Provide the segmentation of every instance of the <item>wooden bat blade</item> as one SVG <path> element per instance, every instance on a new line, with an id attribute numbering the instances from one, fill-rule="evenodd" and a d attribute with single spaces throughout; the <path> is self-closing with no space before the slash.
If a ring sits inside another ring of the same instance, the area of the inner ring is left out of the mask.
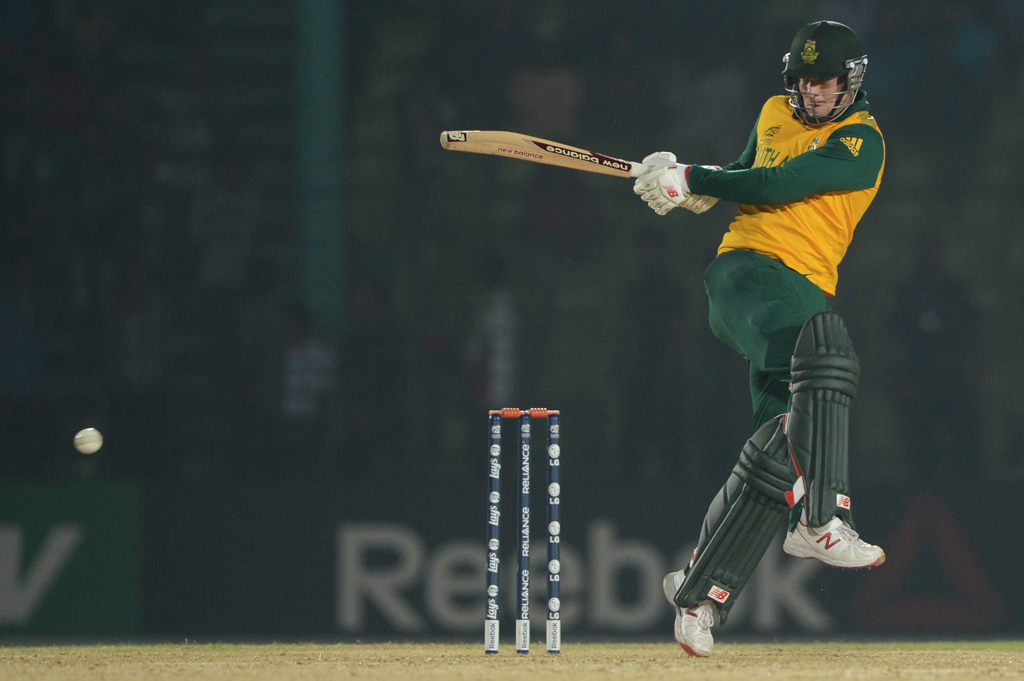
<path id="1" fill-rule="evenodd" d="M 624 160 L 515 132 L 463 130 L 442 132 L 440 139 L 442 147 L 448 150 L 495 155 L 622 177 L 637 177 L 647 172 L 648 167 L 643 164 Z"/>

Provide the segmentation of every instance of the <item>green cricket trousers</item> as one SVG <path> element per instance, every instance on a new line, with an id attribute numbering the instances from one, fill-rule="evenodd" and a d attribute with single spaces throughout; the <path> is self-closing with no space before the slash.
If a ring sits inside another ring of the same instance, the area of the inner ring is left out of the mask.
<path id="1" fill-rule="evenodd" d="M 815 313 L 830 310 L 824 291 L 804 276 L 770 257 L 748 250 L 733 250 L 718 256 L 707 269 L 704 280 L 709 302 L 709 320 L 711 328 L 717 338 L 740 353 L 748 362 L 754 417 L 754 432 L 769 420 L 789 410 L 790 363 L 798 337 L 806 321 Z"/>

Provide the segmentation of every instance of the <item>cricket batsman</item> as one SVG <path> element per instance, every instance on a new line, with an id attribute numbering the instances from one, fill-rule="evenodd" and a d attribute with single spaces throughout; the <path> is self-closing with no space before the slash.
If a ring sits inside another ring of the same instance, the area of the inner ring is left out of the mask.
<path id="1" fill-rule="evenodd" d="M 881 548 L 862 541 L 855 530 L 849 481 L 848 448 L 849 407 L 857 392 L 861 368 L 842 318 L 831 310 L 827 299 L 835 294 L 838 266 L 852 240 L 854 230 L 880 187 L 886 149 L 862 87 L 868 60 L 854 31 L 843 24 L 823 20 L 800 28 L 784 61 L 785 94 L 766 101 L 740 159 L 724 167 L 680 164 L 668 151 L 650 155 L 642 162 L 655 168 L 637 180 L 633 189 L 661 216 L 679 205 L 701 214 L 720 200 L 738 203 L 740 208 L 704 278 L 709 304 L 709 323 L 716 336 L 748 360 L 755 432 L 742 449 L 736 466 L 708 509 L 693 556 L 685 567 L 664 577 L 664 593 L 676 612 L 674 631 L 676 639 L 689 655 L 707 657 L 713 648 L 712 625 L 723 622 L 787 514 L 790 523 L 783 549 L 791 556 L 818 560 L 839 568 L 877 567 L 886 559 Z"/>

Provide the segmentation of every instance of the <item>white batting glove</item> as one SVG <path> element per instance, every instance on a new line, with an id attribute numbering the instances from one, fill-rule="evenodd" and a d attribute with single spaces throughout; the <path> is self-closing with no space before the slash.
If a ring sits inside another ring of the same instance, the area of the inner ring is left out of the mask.
<path id="1" fill-rule="evenodd" d="M 696 214 L 700 214 L 707 211 L 718 202 L 717 198 L 704 195 L 700 195 L 690 194 L 685 202 L 680 205 Z"/>
<path id="2" fill-rule="evenodd" d="M 702 213 L 711 208 L 719 200 L 713 197 L 690 194 L 687 178 L 688 165 L 667 165 L 661 167 L 657 167 L 639 178 L 634 185 L 634 190 L 658 215 L 663 215 L 679 205 L 697 214 Z M 670 158 L 674 160 L 675 156 L 668 152 L 659 152 L 644 159 L 643 163 L 653 165 L 663 163 Z M 708 168 L 721 169 L 716 166 L 703 166 Z"/>
<path id="3" fill-rule="evenodd" d="M 675 154 L 671 152 L 662 151 L 651 154 L 646 157 L 642 160 L 642 164 L 648 166 L 648 172 L 664 168 L 671 165 L 677 165 L 677 160 Z"/>
<path id="4" fill-rule="evenodd" d="M 638 178 L 634 185 L 634 192 L 640 196 L 658 215 L 664 215 L 674 208 L 684 203 L 690 197 L 684 175 L 681 179 L 678 165 L 667 165 L 652 170 Z"/>

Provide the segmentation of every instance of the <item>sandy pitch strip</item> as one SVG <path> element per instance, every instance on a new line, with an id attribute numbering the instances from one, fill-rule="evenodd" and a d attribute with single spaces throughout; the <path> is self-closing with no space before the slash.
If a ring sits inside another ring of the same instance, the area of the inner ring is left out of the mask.
<path id="1" fill-rule="evenodd" d="M 497 656 L 485 656 L 480 645 L 424 644 L 270 644 L 262 645 L 192 644 L 0 647 L 0 679 L 29 679 L 131 681 L 146 679 L 250 680 L 425 679 L 483 679 L 487 681 L 569 679 L 599 680 L 760 679 L 1011 679 L 1024 679 L 1024 642 L 813 644 L 720 644 L 709 659 L 689 658 L 674 644 L 584 644 L 567 642 L 560 656 L 548 655 L 541 646 L 529 656 L 516 655 L 510 644 Z"/>

